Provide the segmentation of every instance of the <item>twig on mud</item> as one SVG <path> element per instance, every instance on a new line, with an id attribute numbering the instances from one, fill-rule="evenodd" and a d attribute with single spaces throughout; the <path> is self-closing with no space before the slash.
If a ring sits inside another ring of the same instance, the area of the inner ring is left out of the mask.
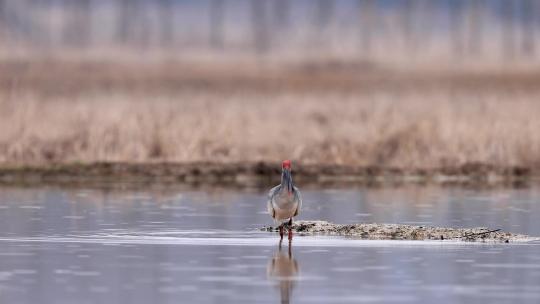
<path id="1" fill-rule="evenodd" d="M 497 229 L 493 230 L 489 230 L 484 232 L 477 233 L 467 234 L 461 237 L 462 238 L 469 238 L 483 235 L 491 233 L 500 231 L 502 229 Z"/>

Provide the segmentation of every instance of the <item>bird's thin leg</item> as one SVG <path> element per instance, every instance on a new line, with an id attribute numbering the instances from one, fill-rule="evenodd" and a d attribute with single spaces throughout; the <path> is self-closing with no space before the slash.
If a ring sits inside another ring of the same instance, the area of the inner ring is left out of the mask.
<path id="1" fill-rule="evenodd" d="M 279 227 L 280 240 L 284 239 L 283 238 L 284 233 L 283 230 L 283 225 L 282 223 Z"/>
<path id="2" fill-rule="evenodd" d="M 289 242 L 292 241 L 293 234 L 292 227 L 292 217 L 291 217 L 288 223 L 288 236 Z"/>

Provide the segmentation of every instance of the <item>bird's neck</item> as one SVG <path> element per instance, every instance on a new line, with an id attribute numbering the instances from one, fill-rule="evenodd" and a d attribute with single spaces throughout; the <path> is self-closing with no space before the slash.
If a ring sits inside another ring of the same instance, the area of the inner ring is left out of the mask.
<path id="1" fill-rule="evenodd" d="M 286 191 L 291 192 L 293 191 L 293 183 L 292 176 L 291 172 L 287 170 L 283 170 L 281 178 L 281 188 Z"/>

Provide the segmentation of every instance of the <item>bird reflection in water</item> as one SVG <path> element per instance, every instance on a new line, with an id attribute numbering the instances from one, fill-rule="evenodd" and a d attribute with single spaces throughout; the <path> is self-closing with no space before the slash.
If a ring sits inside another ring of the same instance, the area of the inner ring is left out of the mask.
<path id="1" fill-rule="evenodd" d="M 280 290 L 281 304 L 290 303 L 291 294 L 298 276 L 299 268 L 297 261 L 292 257 L 292 246 L 290 242 L 286 253 L 282 251 L 282 241 L 279 242 L 278 250 L 275 252 L 270 261 L 267 268 L 267 272 L 269 279 L 275 280 Z"/>

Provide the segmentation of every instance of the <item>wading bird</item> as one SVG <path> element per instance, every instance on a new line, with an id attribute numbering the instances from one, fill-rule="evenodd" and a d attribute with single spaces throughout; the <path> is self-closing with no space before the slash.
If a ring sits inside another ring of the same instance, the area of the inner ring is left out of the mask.
<path id="1" fill-rule="evenodd" d="M 284 226 L 287 222 L 288 234 L 289 241 L 292 241 L 292 221 L 293 217 L 297 216 L 302 204 L 301 194 L 298 188 L 294 186 L 292 178 L 291 167 L 291 160 L 285 160 L 282 164 L 281 184 L 274 187 L 269 191 L 268 197 L 267 208 L 269 213 L 275 221 L 280 223 L 279 230 L 280 236 L 280 240 L 282 240 L 284 232 Z"/>

